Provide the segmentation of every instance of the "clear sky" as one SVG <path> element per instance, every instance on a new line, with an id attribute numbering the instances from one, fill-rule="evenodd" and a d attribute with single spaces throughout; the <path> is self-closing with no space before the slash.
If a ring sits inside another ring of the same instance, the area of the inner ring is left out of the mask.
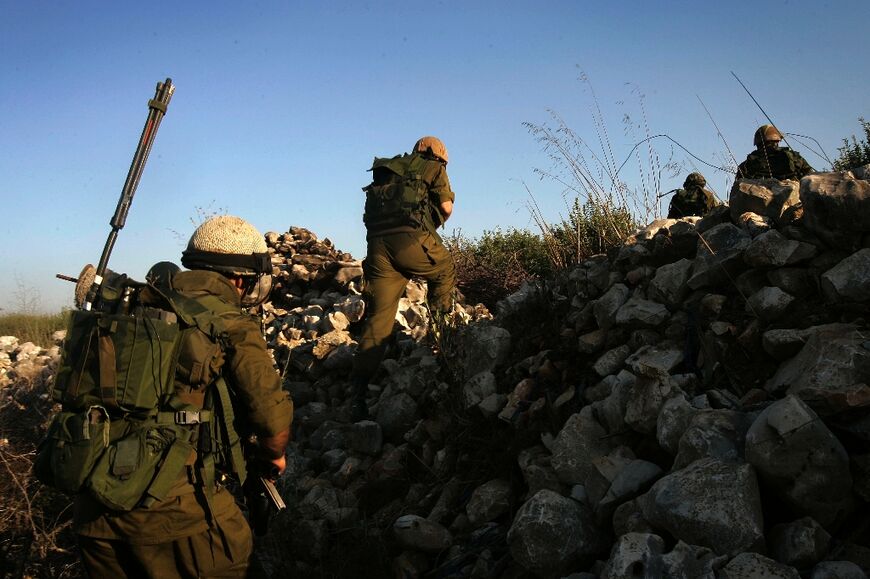
<path id="1" fill-rule="evenodd" d="M 537 176 L 533 169 L 549 167 L 547 156 L 522 122 L 549 123 L 552 110 L 599 154 L 599 133 L 606 131 L 616 166 L 645 134 L 665 133 L 706 161 L 721 166 L 729 161 L 725 142 L 740 162 L 751 149 L 753 131 L 766 120 L 731 74 L 734 70 L 782 130 L 815 137 L 832 158 L 843 137 L 858 132 L 857 116 L 870 117 L 870 62 L 866 31 L 870 1 L 758 0 L 751 2 L 556 1 L 300 2 L 0 0 L 0 308 L 16 310 L 25 296 L 49 311 L 72 304 L 72 284 L 54 279 L 55 272 L 76 275 L 84 263 L 97 261 L 157 82 L 170 76 L 177 87 L 109 266 L 141 279 L 152 262 L 177 260 L 200 212 L 226 212 L 247 218 L 265 233 L 303 225 L 361 259 L 366 251 L 361 215 L 370 160 L 407 151 L 418 137 L 429 133 L 441 137 L 451 153 L 448 171 L 458 200 L 448 227 L 472 236 L 497 227 L 535 228 L 527 207 L 530 189 L 546 218 L 555 221 L 565 208 L 561 185 Z M 726 198 L 730 175 L 698 163 L 663 139 L 655 139 L 653 153 L 683 165 L 677 175 L 665 174 L 662 191 L 679 186 L 688 171 L 701 169 L 719 198 Z M 814 168 L 823 169 L 827 163 L 792 140 Z M 621 175 L 632 187 L 639 187 L 634 159 Z M 720 139 L 699 98 L 723 132 Z M 651 157 L 644 144 L 640 162 Z"/>

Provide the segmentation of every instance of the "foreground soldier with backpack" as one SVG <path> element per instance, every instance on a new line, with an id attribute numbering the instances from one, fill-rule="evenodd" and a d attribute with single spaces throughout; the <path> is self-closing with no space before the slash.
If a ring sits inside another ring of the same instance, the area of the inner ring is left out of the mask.
<path id="1" fill-rule="evenodd" d="M 368 382 L 374 377 L 384 353 L 385 343 L 392 331 L 399 301 L 411 277 L 425 278 L 428 286 L 428 304 L 435 315 L 449 311 L 456 282 L 455 263 L 436 230 L 448 219 L 452 212 L 455 195 L 451 189 L 446 170 L 448 154 L 443 142 L 431 135 L 418 140 L 411 153 L 388 158 L 375 158 L 372 168 L 373 182 L 363 189 L 366 193 L 364 220 L 367 231 L 367 254 L 363 264 L 367 313 L 352 371 L 353 400 L 351 409 L 353 421 L 368 417 L 366 398 Z"/>
<path id="2" fill-rule="evenodd" d="M 226 475 L 234 475 L 247 486 L 260 474 L 273 479 L 286 468 L 285 447 L 289 439 L 293 407 L 273 367 L 256 319 L 242 311 L 267 299 L 271 285 L 271 263 L 263 236 L 249 223 L 237 217 L 219 216 L 206 221 L 195 230 L 181 259 L 188 272 L 165 262 L 154 267 L 145 284 L 112 273 L 102 282 L 92 310 L 74 311 L 53 393 L 62 406 L 39 450 L 34 470 L 43 482 L 75 495 L 73 527 L 78 536 L 83 563 L 90 577 L 245 577 L 252 548 L 251 531 L 232 495 L 222 484 Z M 255 437 L 246 467 L 240 439 Z"/>

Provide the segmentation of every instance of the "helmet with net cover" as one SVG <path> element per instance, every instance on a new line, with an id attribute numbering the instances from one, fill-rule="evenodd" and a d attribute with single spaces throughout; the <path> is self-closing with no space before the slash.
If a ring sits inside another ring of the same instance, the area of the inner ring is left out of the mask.
<path id="1" fill-rule="evenodd" d="M 448 153 L 446 147 L 442 141 L 436 137 L 432 136 L 425 136 L 416 141 L 412 152 L 430 155 L 438 159 L 446 164 L 448 163 Z"/>
<path id="2" fill-rule="evenodd" d="M 255 227 L 245 220 L 235 216 L 221 215 L 209 219 L 197 227 L 190 239 L 187 248 L 182 254 L 182 264 L 189 269 L 206 269 L 237 277 L 249 278 L 242 299 L 242 306 L 249 307 L 261 303 L 267 299 L 271 288 L 272 272 L 271 259 L 263 236 Z"/>
<path id="3" fill-rule="evenodd" d="M 770 141 L 773 142 L 777 142 L 781 141 L 783 137 L 779 130 L 774 125 L 766 124 L 759 127 L 754 134 L 754 144 L 757 148 L 763 146 L 764 142 Z"/>
<path id="4" fill-rule="evenodd" d="M 697 172 L 691 172 L 686 178 L 683 185 L 684 188 L 702 188 L 706 185 L 706 181 L 705 177 L 701 174 Z"/>

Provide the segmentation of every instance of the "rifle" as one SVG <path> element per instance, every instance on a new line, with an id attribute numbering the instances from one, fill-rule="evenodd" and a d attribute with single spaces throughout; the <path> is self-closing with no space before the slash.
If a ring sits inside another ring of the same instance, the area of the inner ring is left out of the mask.
<path id="1" fill-rule="evenodd" d="M 154 98 L 148 101 L 149 113 L 147 118 L 114 214 L 110 222 L 112 229 L 105 244 L 101 257 L 96 268 L 89 264 L 84 268 L 77 279 L 58 274 L 57 278 L 77 282 L 76 295 L 80 308 L 91 311 L 107 272 L 108 262 L 119 231 L 123 228 L 136 190 L 158 129 L 175 89 L 170 77 L 163 82 L 158 82 Z"/>
<path id="2" fill-rule="evenodd" d="M 256 536 L 262 536 L 267 533 L 269 523 L 273 510 L 277 513 L 285 509 L 286 505 L 271 479 L 278 476 L 277 468 L 273 466 L 265 472 L 256 467 L 262 464 L 254 461 L 249 461 L 249 472 L 243 487 L 246 503 L 248 507 L 250 524 Z"/>

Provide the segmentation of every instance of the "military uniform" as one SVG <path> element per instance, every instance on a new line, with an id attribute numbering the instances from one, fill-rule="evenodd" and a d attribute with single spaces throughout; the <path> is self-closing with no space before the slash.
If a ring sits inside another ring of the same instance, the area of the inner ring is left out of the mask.
<path id="1" fill-rule="evenodd" d="M 89 574 L 94 577 L 244 577 L 253 543 L 249 526 L 230 493 L 219 486 L 213 493 L 206 493 L 197 480 L 192 466 L 188 466 L 165 499 L 147 507 L 139 507 L 127 512 L 112 511 L 84 492 L 75 499 L 73 527 L 78 536 L 84 563 Z M 220 315 L 226 330 L 226 339 L 214 359 L 212 371 L 219 372 L 227 379 L 233 395 L 233 410 L 238 421 L 260 437 L 268 439 L 288 430 L 292 420 L 293 404 L 282 389 L 255 318 L 242 313 L 239 293 L 226 277 L 213 271 L 196 270 L 177 273 L 172 280 L 173 288 L 186 297 L 193 298 Z M 182 396 L 202 397 L 189 384 L 189 373 L 177 371 L 175 390 Z M 187 462 L 193 466 L 195 456 Z"/>
<path id="2" fill-rule="evenodd" d="M 701 187 L 688 187 L 679 189 L 676 191 L 670 203 L 667 217 L 676 219 L 688 216 L 704 216 L 718 204 L 713 193 Z"/>
<path id="3" fill-rule="evenodd" d="M 788 148 L 779 148 L 763 147 L 750 153 L 744 162 L 739 165 L 737 171 L 737 178 L 754 179 L 772 178 L 782 180 L 789 179 L 798 180 L 815 171 L 799 153 Z"/>
<path id="4" fill-rule="evenodd" d="M 422 166 L 417 177 L 423 181 L 428 191 L 428 217 L 421 226 L 402 225 L 380 229 L 367 228 L 367 256 L 363 263 L 365 284 L 364 295 L 367 305 L 367 313 L 353 367 L 353 379 L 359 390 L 376 372 L 383 355 L 385 342 L 392 332 L 399 301 L 409 280 L 414 276 L 426 279 L 428 287 L 428 302 L 434 311 L 448 311 L 452 304 L 452 296 L 456 283 L 456 274 L 453 259 L 436 230 L 443 219 L 438 209 L 443 202 L 454 202 L 455 195 L 451 188 L 444 163 L 438 160 L 412 153 L 413 161 Z"/>
<path id="5" fill-rule="evenodd" d="M 671 201 L 667 218 L 679 218 L 689 216 L 703 216 L 711 210 L 718 204 L 713 193 L 705 189 L 706 181 L 705 177 L 697 172 L 692 172 L 686 178 L 682 188 L 677 190 Z"/>

